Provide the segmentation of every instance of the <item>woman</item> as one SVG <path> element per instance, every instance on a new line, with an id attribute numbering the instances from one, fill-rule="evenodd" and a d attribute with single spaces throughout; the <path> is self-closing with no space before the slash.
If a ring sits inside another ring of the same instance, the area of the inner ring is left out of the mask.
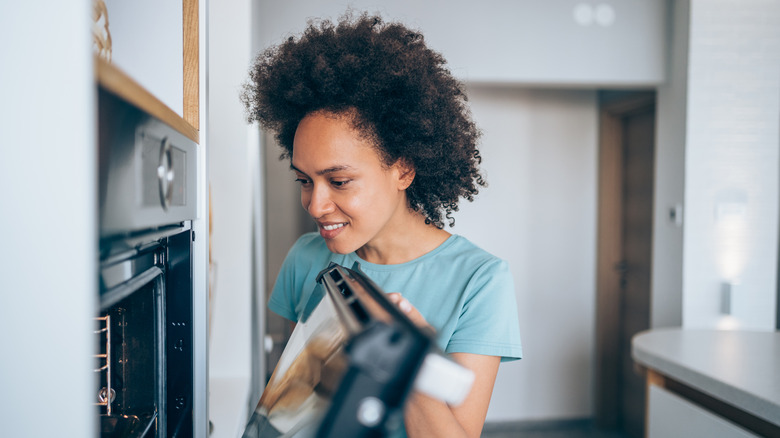
<path id="1" fill-rule="evenodd" d="M 484 182 L 477 169 L 481 159 L 476 146 L 479 133 L 471 119 L 462 85 L 451 76 L 441 55 L 427 48 L 421 35 L 397 23 L 383 23 L 381 19 L 363 14 L 359 17 L 345 16 L 336 25 L 328 21 L 310 24 L 304 33 L 266 51 L 256 59 L 243 95 L 251 119 L 274 132 L 301 187 L 301 203 L 317 224 L 319 232 L 303 235 L 289 251 L 270 297 L 269 308 L 284 317 L 296 322 L 315 285 L 315 276 L 332 261 L 348 267 L 358 260 L 361 270 L 385 290 L 402 291 L 388 295 L 418 326 L 430 325 L 436 332 L 438 345 L 458 362 L 474 371 L 477 380 L 464 403 L 453 407 L 415 392 L 409 399 L 403 415 L 408 436 L 480 436 L 500 361 L 520 359 L 521 351 L 513 282 L 506 263 L 460 237 L 444 230 L 446 220 L 452 227 L 460 198 L 471 201 Z"/>

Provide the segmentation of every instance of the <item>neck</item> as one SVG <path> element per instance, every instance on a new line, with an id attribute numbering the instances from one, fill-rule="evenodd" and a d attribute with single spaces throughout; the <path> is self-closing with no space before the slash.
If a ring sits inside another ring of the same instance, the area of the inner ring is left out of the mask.
<path id="1" fill-rule="evenodd" d="M 401 220 L 397 221 L 380 236 L 367 243 L 356 251 L 357 255 L 367 262 L 378 264 L 399 264 L 413 260 L 435 249 L 449 237 L 450 233 L 431 224 L 426 224 L 424 216 L 418 213 L 407 210 L 408 214 Z"/>

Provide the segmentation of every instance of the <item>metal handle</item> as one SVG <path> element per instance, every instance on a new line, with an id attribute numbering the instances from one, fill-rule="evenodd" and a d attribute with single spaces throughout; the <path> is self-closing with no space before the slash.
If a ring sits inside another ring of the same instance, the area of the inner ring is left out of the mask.
<path id="1" fill-rule="evenodd" d="M 161 203 L 165 211 L 170 206 L 173 192 L 172 187 L 175 176 L 173 168 L 173 162 L 170 142 L 167 137 L 162 140 L 159 163 L 157 170 Z"/>

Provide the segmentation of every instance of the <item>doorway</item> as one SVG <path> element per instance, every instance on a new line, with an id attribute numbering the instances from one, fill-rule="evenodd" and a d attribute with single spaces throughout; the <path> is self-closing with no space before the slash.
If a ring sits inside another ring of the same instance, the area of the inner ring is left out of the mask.
<path id="1" fill-rule="evenodd" d="M 597 269 L 596 378 L 596 421 L 599 428 L 621 431 L 631 438 L 644 436 L 645 398 L 644 377 L 636 370 L 631 355 L 631 339 L 636 333 L 649 328 L 654 173 L 655 151 L 655 91 L 632 92 L 600 92 L 599 101 L 599 185 Z"/>

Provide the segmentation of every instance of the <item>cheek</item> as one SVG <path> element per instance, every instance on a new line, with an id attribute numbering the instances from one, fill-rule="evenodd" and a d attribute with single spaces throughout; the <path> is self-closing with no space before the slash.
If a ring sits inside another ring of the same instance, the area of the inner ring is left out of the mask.
<path id="1" fill-rule="evenodd" d="M 341 213 L 349 218 L 352 222 L 361 222 L 371 218 L 377 210 L 377 200 L 380 199 L 380 193 L 371 190 L 370 186 L 353 186 L 350 190 L 340 191 L 334 191 L 331 195 L 331 201 L 335 204 L 335 208 Z"/>
<path id="2" fill-rule="evenodd" d="M 309 202 L 310 204 L 311 194 L 305 190 L 301 190 L 300 195 L 300 197 L 301 203 L 304 209 L 308 210 Z"/>
<path id="3" fill-rule="evenodd" d="M 388 185 L 384 184 L 384 181 L 379 181 L 374 184 L 368 185 L 361 190 L 357 191 L 353 196 L 345 197 L 340 204 L 342 210 L 349 210 L 353 216 L 358 215 L 364 217 L 369 217 L 373 220 L 385 215 L 394 208 L 395 202 L 396 191 L 392 191 Z"/>
<path id="4" fill-rule="evenodd" d="M 342 193 L 335 198 L 335 202 L 340 210 L 354 219 L 366 213 L 371 207 L 369 202 L 366 201 L 371 198 L 365 194 L 358 191 L 348 193 Z"/>

